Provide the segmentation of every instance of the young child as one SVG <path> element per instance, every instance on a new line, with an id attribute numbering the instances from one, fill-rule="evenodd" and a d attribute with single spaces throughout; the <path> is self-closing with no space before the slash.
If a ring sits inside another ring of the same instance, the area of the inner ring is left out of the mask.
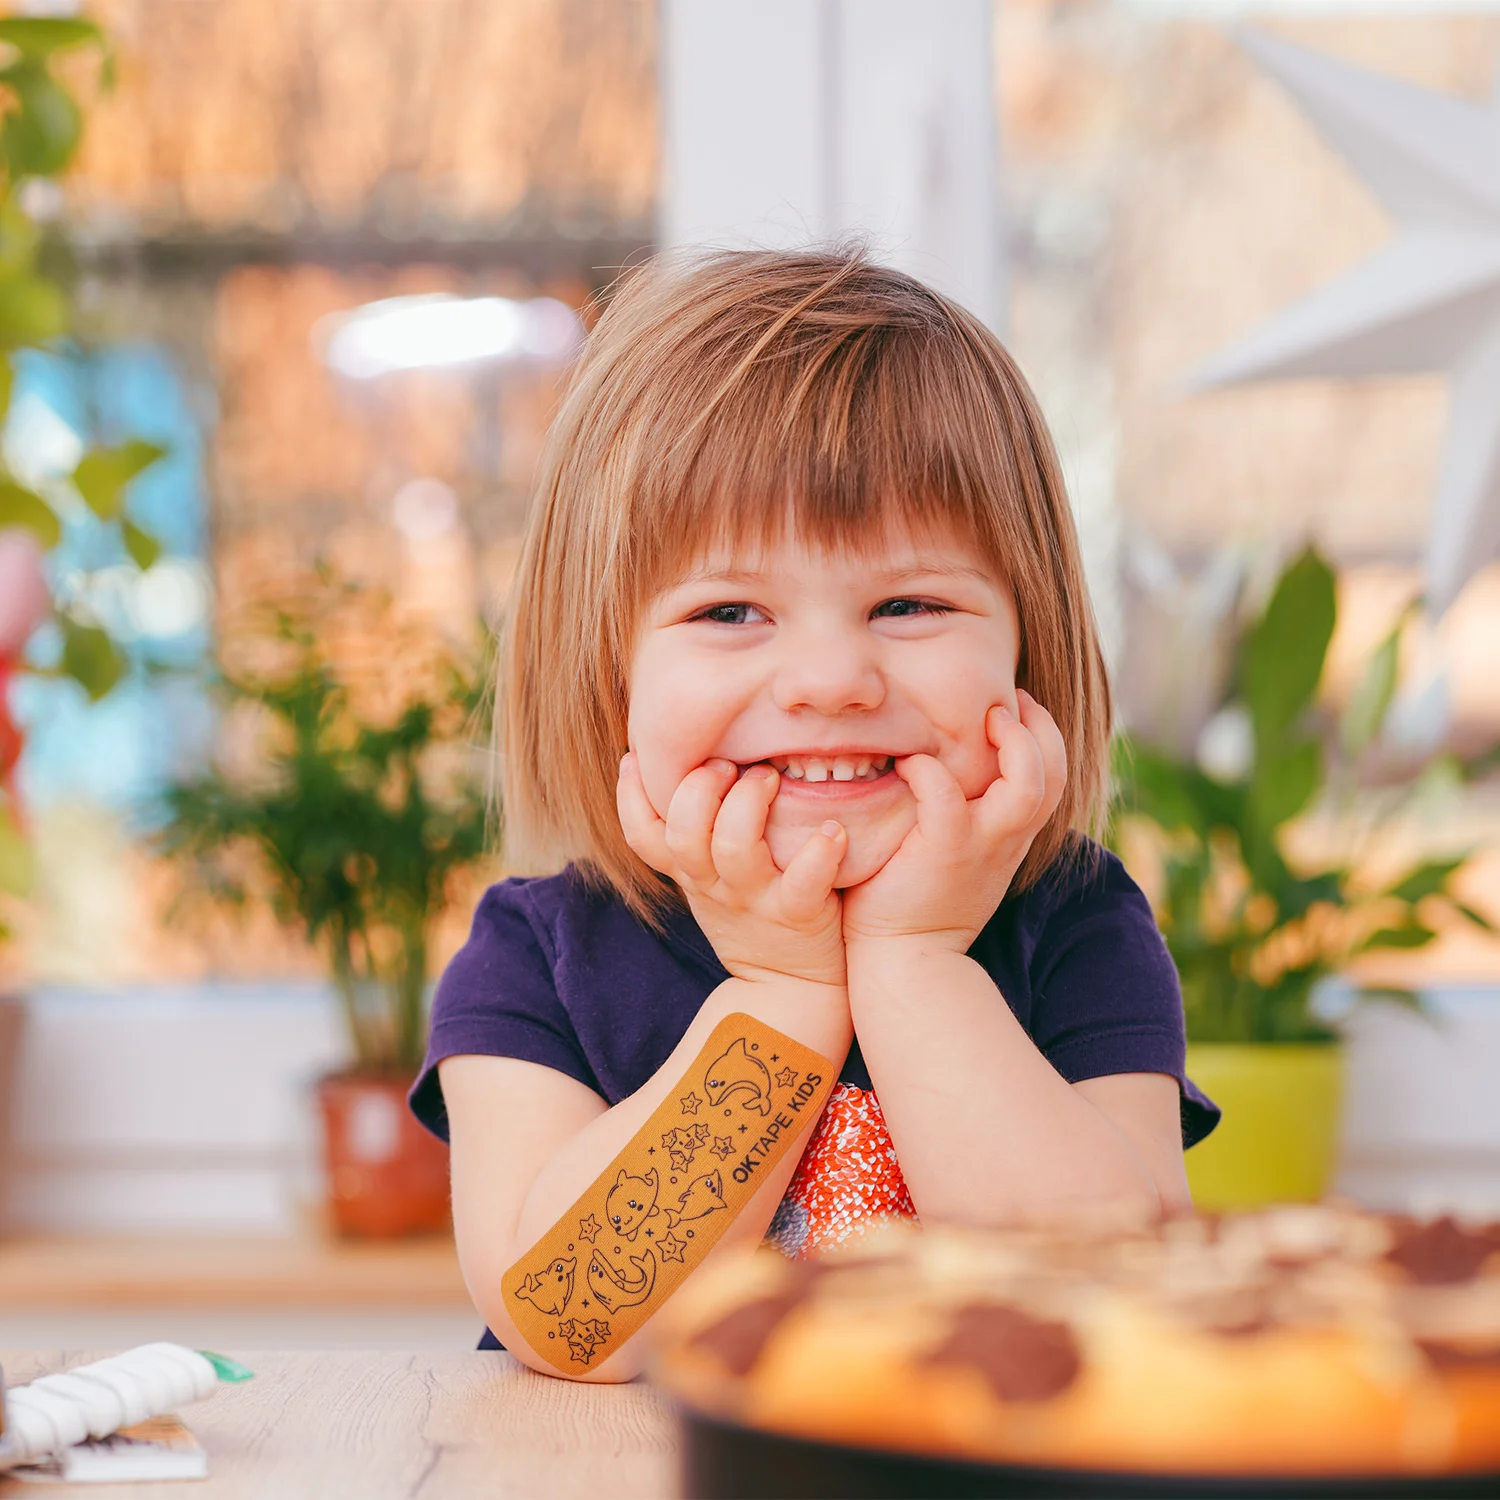
<path id="1" fill-rule="evenodd" d="M 654 1114 L 681 1094 L 714 1029 L 729 1016 L 747 1017 L 842 1068 L 822 1118 L 766 1174 L 710 1254 L 770 1237 L 789 1255 L 813 1255 L 884 1215 L 985 1224 L 1077 1216 L 1137 1219 L 1190 1209 L 1181 1154 L 1218 1116 L 1183 1076 L 1184 1023 L 1176 977 L 1145 900 L 1118 863 L 1085 838 L 1105 800 L 1110 700 L 1059 465 L 1035 400 L 1005 350 L 975 318 L 909 277 L 852 254 L 740 252 L 649 264 L 625 280 L 590 337 L 551 432 L 510 610 L 501 670 L 503 785 L 509 857 L 555 872 L 493 886 L 439 987 L 414 1111 L 451 1144 L 455 1232 L 470 1293 L 504 1346 L 535 1369 L 558 1373 L 527 1317 L 571 1315 L 561 1336 L 604 1339 L 606 1309 L 668 1267 L 650 1218 L 661 1178 L 614 1167 Z M 579 1379 L 627 1380 L 643 1367 L 650 1324 L 622 1344 L 578 1345 Z M 579 1204 L 610 1180 L 616 1262 Z M 509 1299 L 501 1280 L 529 1254 L 540 1269 Z M 701 1212 L 722 1207 L 723 1175 L 708 1174 Z M 544 1238 L 570 1215 L 564 1247 L 547 1263 Z"/>

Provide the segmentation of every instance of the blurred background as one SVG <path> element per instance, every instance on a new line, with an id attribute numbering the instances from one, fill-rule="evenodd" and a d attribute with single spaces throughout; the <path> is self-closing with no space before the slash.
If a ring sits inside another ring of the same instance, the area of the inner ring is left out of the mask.
<path id="1" fill-rule="evenodd" d="M 0 450 L 0 994 L 1 1347 L 105 1347 L 164 1337 L 205 1345 L 470 1347 L 478 1330 L 442 1228 L 445 1163 L 399 1105 L 421 1047 L 422 998 L 504 860 L 487 797 L 486 636 L 504 606 L 536 457 L 568 360 L 619 272 L 664 245 L 805 243 L 852 232 L 986 317 L 1033 380 L 1061 451 L 1121 703 L 1120 808 L 1109 836 L 1151 894 L 1183 975 L 1198 1076 L 1260 1126 L 1261 1162 L 1224 1135 L 1194 1176 L 1206 1204 L 1338 1193 L 1381 1207 L 1500 1214 L 1500 790 L 1491 775 L 1500 734 L 1500 370 L 1484 384 L 1500 326 L 1500 1 L 782 0 L 107 0 L 23 7 L 0 23 L 6 186 L 0 233 L 0 331 L 8 372 Z M 1467 235 L 1473 261 L 1458 292 L 1419 253 L 1432 226 Z M 1320 313 L 1310 299 L 1406 235 L 1418 250 Z"/>

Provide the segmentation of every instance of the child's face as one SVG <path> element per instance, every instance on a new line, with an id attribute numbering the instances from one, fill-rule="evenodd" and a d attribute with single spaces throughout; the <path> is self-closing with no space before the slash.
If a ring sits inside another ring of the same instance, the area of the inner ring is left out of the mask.
<path id="1" fill-rule="evenodd" d="M 741 770 L 767 760 L 783 773 L 766 829 L 771 855 L 781 869 L 828 818 L 839 821 L 850 839 L 836 884 L 846 888 L 868 879 L 891 857 L 915 823 L 915 798 L 890 767 L 891 758 L 923 753 L 937 757 L 972 800 L 997 778 L 997 756 L 984 730 L 987 710 L 1002 703 L 1015 715 L 1019 632 L 1013 595 L 968 543 L 952 538 L 897 538 L 881 551 L 863 556 L 832 555 L 789 540 L 771 550 L 703 557 L 694 570 L 649 602 L 637 639 L 630 677 L 629 738 L 649 799 L 662 817 L 684 776 L 713 757 L 732 760 Z"/>

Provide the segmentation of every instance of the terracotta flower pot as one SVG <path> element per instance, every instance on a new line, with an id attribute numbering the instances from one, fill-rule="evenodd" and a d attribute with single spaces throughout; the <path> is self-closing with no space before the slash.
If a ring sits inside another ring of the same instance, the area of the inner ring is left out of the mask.
<path id="1" fill-rule="evenodd" d="M 13 1156 L 12 1131 L 22 1038 L 26 1017 L 25 1004 L 18 999 L 0 996 L 0 1235 L 7 1229 L 7 1192 Z"/>
<path id="2" fill-rule="evenodd" d="M 1343 1093 L 1344 1051 L 1340 1044 L 1310 1045 L 1190 1044 L 1186 1066 L 1190 1077 L 1224 1110 L 1223 1121 L 1209 1137 L 1186 1154 L 1188 1177 L 1197 1208 L 1210 1211 L 1252 1208 L 1276 1202 L 1318 1201 L 1327 1193 L 1336 1165 Z"/>
<path id="3" fill-rule="evenodd" d="M 389 1237 L 440 1232 L 450 1223 L 448 1148 L 416 1122 L 404 1100 L 412 1081 L 410 1077 L 351 1073 L 326 1076 L 316 1085 L 324 1130 L 325 1165 L 332 1225 L 340 1235 L 355 1237 Z"/>

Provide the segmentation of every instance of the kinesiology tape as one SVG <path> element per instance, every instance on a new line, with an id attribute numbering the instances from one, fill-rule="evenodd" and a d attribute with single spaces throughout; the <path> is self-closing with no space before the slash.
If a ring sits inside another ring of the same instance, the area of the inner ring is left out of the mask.
<path id="1" fill-rule="evenodd" d="M 501 1280 L 506 1308 L 532 1349 L 565 1373 L 579 1373 L 620 1346 L 644 1324 L 703 1259 L 756 1192 L 772 1167 L 790 1152 L 822 1110 L 837 1071 L 828 1060 L 747 1014 L 735 1013 L 720 1021 L 687 1073 L 623 1150 L 564 1216 Z"/>

